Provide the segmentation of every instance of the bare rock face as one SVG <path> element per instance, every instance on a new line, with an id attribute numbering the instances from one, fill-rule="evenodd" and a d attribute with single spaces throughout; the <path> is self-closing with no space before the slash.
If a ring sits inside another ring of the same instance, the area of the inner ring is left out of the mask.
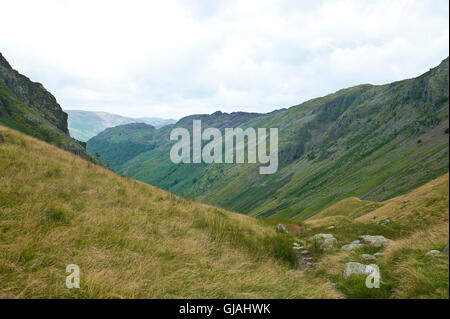
<path id="1" fill-rule="evenodd" d="M 94 162 L 99 162 L 88 154 L 83 146 L 71 138 L 69 134 L 67 120 L 68 116 L 62 109 L 52 94 L 45 89 L 41 83 L 33 82 L 27 77 L 14 70 L 0 52 L 0 117 L 7 118 L 9 122 L 14 123 L 23 128 L 30 135 L 45 141 Z"/>
<path id="2" fill-rule="evenodd" d="M 44 88 L 41 83 L 33 82 L 30 79 L 13 69 L 5 58 L 0 54 L 0 81 L 25 105 L 39 112 L 42 117 L 60 130 L 66 134 L 68 134 L 67 115 L 57 102 L 55 97 Z"/>
<path id="3" fill-rule="evenodd" d="M 328 251 L 333 249 L 333 248 L 337 247 L 338 243 L 337 239 L 332 235 L 330 234 L 318 234 L 314 235 L 314 241 L 317 247 L 322 250 L 324 251 Z"/>
<path id="4" fill-rule="evenodd" d="M 12 70 L 11 66 L 10 65 L 6 59 L 5 59 L 1 53 L 0 54 L 0 66 L 1 66 L 8 69 Z"/>

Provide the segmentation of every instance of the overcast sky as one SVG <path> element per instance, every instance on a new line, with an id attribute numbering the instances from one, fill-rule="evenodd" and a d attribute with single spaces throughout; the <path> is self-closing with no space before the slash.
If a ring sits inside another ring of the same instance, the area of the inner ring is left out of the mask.
<path id="1" fill-rule="evenodd" d="M 298 104 L 309 99 L 331 93 L 339 89 L 363 83 L 381 84 L 416 76 L 439 64 L 449 53 L 449 9 L 447 0 L 362 1 L 358 0 L 314 1 L 223 0 L 135 1 L 24 1 L 16 0 L 1 2 L 0 35 L 0 50 L 13 67 L 33 80 L 42 83 L 57 99 L 64 109 L 75 109 L 105 111 L 128 116 L 156 116 L 166 118 L 179 118 L 186 115 L 200 113 L 243 111 L 265 112 Z"/>

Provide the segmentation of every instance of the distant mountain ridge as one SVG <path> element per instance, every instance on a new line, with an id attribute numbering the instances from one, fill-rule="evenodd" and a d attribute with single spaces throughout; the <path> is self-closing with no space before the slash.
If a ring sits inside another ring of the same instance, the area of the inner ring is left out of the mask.
<path id="1" fill-rule="evenodd" d="M 291 108 L 265 114 L 236 112 L 230 114 L 219 112 L 208 115 L 192 115 L 179 120 L 176 125 L 169 125 L 157 130 L 146 127 L 121 126 L 109 129 L 90 140 L 87 146 L 89 152 L 99 154 L 101 160 L 117 173 L 127 175 L 186 197 L 221 206 L 228 209 L 255 216 L 306 219 L 328 206 L 347 197 L 357 197 L 364 200 L 381 201 L 403 194 L 447 172 L 449 163 L 449 122 L 448 118 L 449 92 L 449 61 L 447 57 L 440 65 L 418 77 L 383 85 L 361 85 L 341 90 L 323 97 L 313 99 Z M 279 128 L 279 167 L 276 174 L 265 176 L 258 174 L 258 164 L 172 164 L 169 155 L 173 143 L 169 138 L 171 130 L 176 127 L 184 127 L 192 131 L 192 119 L 201 119 L 203 128 L 216 127 L 222 130 L 227 127 Z M 125 154 L 129 142 L 133 145 L 133 155 Z"/>
<path id="2" fill-rule="evenodd" d="M 69 131 L 72 137 L 76 138 L 78 140 L 85 142 L 107 128 L 132 123 L 144 123 L 149 124 L 157 128 L 159 128 L 166 125 L 175 123 L 176 121 L 172 119 L 164 119 L 156 117 L 151 117 L 133 118 L 105 112 L 86 111 L 78 110 L 65 110 L 69 116 L 68 121 Z"/>
<path id="3" fill-rule="evenodd" d="M 94 160 L 94 158 L 87 153 L 82 145 L 69 136 L 67 121 L 67 114 L 62 110 L 55 97 L 45 89 L 41 83 L 33 82 L 27 77 L 14 70 L 0 52 L 0 124 L 13 128 L 27 134 L 38 138 L 81 156 L 87 159 Z"/>

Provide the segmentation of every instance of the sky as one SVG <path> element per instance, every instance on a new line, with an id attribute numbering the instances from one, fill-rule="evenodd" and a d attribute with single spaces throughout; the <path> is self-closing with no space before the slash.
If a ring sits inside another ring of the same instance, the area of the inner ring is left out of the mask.
<path id="1" fill-rule="evenodd" d="M 248 0 L 82 1 L 49 0 L 39 1 L 1 1 L 2 15 L 0 22 L 0 51 L 14 68 L 34 81 L 42 83 L 57 99 L 63 109 L 78 109 L 90 111 L 102 111 L 134 117 L 152 116 L 177 119 L 192 114 L 235 111 L 266 112 L 299 104 L 310 99 L 332 93 L 340 89 L 364 83 L 382 84 L 417 76 L 437 65 L 449 55 L 449 6 L 447 0 L 365 0 L 308 1 L 290 0 Z"/>

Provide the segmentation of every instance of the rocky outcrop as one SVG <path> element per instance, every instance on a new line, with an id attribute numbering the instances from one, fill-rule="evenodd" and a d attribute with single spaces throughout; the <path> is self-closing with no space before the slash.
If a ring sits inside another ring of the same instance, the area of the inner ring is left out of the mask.
<path id="1" fill-rule="evenodd" d="M 56 101 L 55 97 L 44 88 L 41 83 L 33 82 L 25 76 L 14 70 L 6 60 L 0 53 L 0 80 L 22 103 L 38 112 L 40 116 L 41 116 L 64 133 L 68 134 L 67 115 Z"/>
<path id="2" fill-rule="evenodd" d="M 0 52 L 0 117 L 7 118 L 6 124 L 14 128 L 66 150 L 94 162 L 99 162 L 88 154 L 82 145 L 71 138 L 68 131 L 67 118 L 67 114 L 63 111 L 53 95 L 46 90 L 40 83 L 32 82 L 30 79 L 13 69 Z"/>

